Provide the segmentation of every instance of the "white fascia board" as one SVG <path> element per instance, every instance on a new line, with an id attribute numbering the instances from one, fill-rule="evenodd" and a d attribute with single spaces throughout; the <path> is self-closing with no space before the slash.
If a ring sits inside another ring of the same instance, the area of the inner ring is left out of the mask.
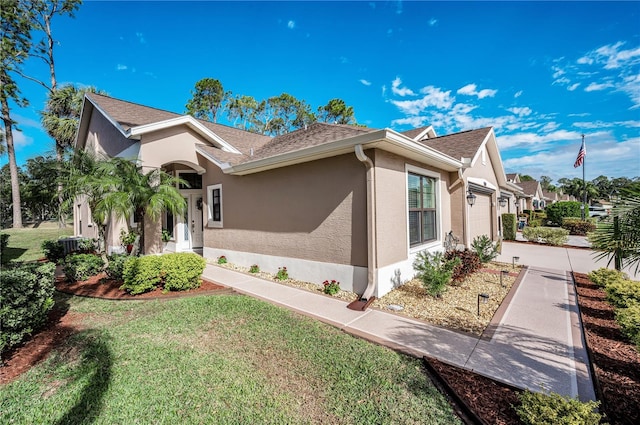
<path id="1" fill-rule="evenodd" d="M 87 98 L 91 103 L 95 109 L 99 111 L 124 137 L 129 138 L 130 138 L 130 131 L 125 131 L 123 127 L 101 108 L 98 104 L 94 102 L 89 98 L 87 96 Z"/>
<path id="2" fill-rule="evenodd" d="M 447 171 L 454 171 L 463 167 L 463 163 L 436 150 L 419 143 L 393 130 L 386 129 L 387 133 L 385 141 L 400 147 L 405 150 L 417 154 L 421 157 L 425 157 L 434 161 L 441 165 L 441 168 Z"/>
<path id="3" fill-rule="evenodd" d="M 241 152 L 235 148 L 213 132 L 207 128 L 190 115 L 184 115 L 179 117 L 134 127 L 129 132 L 131 137 L 137 137 L 144 134 L 157 131 L 176 126 L 182 125 L 186 125 L 193 129 L 202 136 L 211 141 L 220 148 L 228 152 L 240 154 Z"/>
<path id="4" fill-rule="evenodd" d="M 488 181 L 482 178 L 470 177 L 468 177 L 467 180 L 468 183 L 472 183 L 477 185 L 480 186 L 489 188 L 495 191 L 498 191 L 497 187 Z"/>
<path id="5" fill-rule="evenodd" d="M 414 158 L 418 161 L 428 159 L 432 162 L 436 162 L 441 168 L 447 171 L 454 171 L 462 167 L 462 163 L 439 152 L 414 141 L 408 137 L 389 129 L 384 129 L 373 132 L 324 144 L 282 154 L 234 166 L 223 170 L 226 174 L 243 175 L 254 173 L 295 164 L 339 155 L 354 151 L 356 145 L 363 145 L 363 147 L 378 148 Z"/>
<path id="6" fill-rule="evenodd" d="M 230 164 L 226 162 L 221 162 L 217 159 L 204 150 L 199 146 L 195 145 L 197 146 L 195 148 L 197 153 L 198 153 L 204 157 L 225 172 L 227 172 L 224 170 L 231 168 Z"/>
<path id="7" fill-rule="evenodd" d="M 286 166 L 334 156 L 353 151 L 354 147 L 359 144 L 369 144 L 383 140 L 386 134 L 385 130 L 380 130 L 374 132 L 361 135 L 294 151 L 237 165 L 224 170 L 225 174 L 244 175 Z"/>
<path id="8" fill-rule="evenodd" d="M 491 159 L 495 174 L 499 185 L 503 186 L 507 184 L 506 172 L 505 172 L 499 149 L 493 128 L 492 127 L 487 138 L 485 141 L 490 159 Z M 487 143 L 489 137 L 493 139 L 493 143 Z"/>
<path id="9" fill-rule="evenodd" d="M 412 140 L 419 141 L 423 139 L 425 135 L 430 135 L 426 138 L 433 138 L 437 137 L 437 136 L 434 129 L 432 128 L 434 127 L 430 125 L 421 132 L 415 137 Z"/>

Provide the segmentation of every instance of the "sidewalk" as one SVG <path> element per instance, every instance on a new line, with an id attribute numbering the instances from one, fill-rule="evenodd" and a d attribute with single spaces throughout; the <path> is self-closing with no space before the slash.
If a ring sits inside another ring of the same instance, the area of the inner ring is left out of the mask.
<path id="1" fill-rule="evenodd" d="M 203 277 L 234 289 L 241 293 L 273 303 L 340 328 L 346 332 L 417 357 L 430 356 L 459 367 L 465 368 L 515 386 L 536 391 L 545 390 L 571 396 L 578 396 L 583 400 L 591 400 L 595 398 L 587 364 L 571 280 L 566 273 L 545 269 L 529 268 L 490 339 L 484 339 L 438 327 L 419 321 L 371 308 L 363 312 L 347 309 L 344 301 L 275 283 L 213 265 L 207 265 Z"/>

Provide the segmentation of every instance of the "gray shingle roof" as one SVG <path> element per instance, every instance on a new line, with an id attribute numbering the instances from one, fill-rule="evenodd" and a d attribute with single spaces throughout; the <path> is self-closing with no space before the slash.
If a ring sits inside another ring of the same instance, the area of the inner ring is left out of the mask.
<path id="1" fill-rule="evenodd" d="M 184 115 L 149 107 L 93 93 L 87 93 L 87 96 L 115 121 L 126 131 L 130 130 L 133 127 L 149 124 L 179 117 Z M 270 141 L 271 137 L 249 132 L 231 127 L 202 120 L 197 120 L 210 130 L 240 151 L 244 154 L 248 155 L 252 147 L 255 150 L 260 148 Z"/>
<path id="2" fill-rule="evenodd" d="M 414 139 L 422 132 L 426 129 L 430 127 L 431 126 L 425 126 L 418 128 L 405 131 L 404 131 L 400 133 L 412 139 Z"/>
<path id="3" fill-rule="evenodd" d="M 462 158 L 473 158 L 484 140 L 491 130 L 491 126 L 479 129 L 461 132 L 429 139 L 425 139 L 419 142 L 455 159 L 459 160 Z"/>
<path id="4" fill-rule="evenodd" d="M 530 181 L 522 181 L 516 184 L 521 187 L 526 195 L 532 196 L 535 195 L 538 187 L 539 182 L 537 180 L 534 180 Z"/>

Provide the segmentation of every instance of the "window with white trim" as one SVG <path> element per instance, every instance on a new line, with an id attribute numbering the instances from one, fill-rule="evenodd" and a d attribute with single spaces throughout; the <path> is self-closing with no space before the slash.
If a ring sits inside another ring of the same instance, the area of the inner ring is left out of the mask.
<path id="1" fill-rule="evenodd" d="M 213 185 L 207 186 L 208 212 L 208 227 L 223 227 L 223 220 L 222 197 L 222 185 L 220 184 Z"/>
<path id="2" fill-rule="evenodd" d="M 415 246 L 432 241 L 437 239 L 436 188 L 437 179 L 436 178 L 408 172 L 408 216 L 409 238 L 410 246 Z"/>

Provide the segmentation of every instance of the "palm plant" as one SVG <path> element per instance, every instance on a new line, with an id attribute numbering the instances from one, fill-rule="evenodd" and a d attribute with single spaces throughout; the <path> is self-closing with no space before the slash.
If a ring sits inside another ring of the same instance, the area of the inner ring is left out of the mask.
<path id="1" fill-rule="evenodd" d="M 77 169 L 69 176 L 69 192 L 74 196 L 85 196 L 91 210 L 93 220 L 97 223 L 108 223 L 108 219 L 113 216 L 126 221 L 139 210 L 142 217 L 141 236 L 142 246 L 144 246 L 144 222 L 147 217 L 153 221 L 158 220 L 164 211 L 169 211 L 175 215 L 182 215 L 186 210 L 186 202 L 177 188 L 179 183 L 186 184 L 183 180 L 172 176 L 160 169 L 153 169 L 145 173 L 142 167 L 134 161 L 122 158 L 99 159 L 87 154 L 80 154 L 77 159 L 77 166 L 84 167 L 83 171 Z"/>
<path id="2" fill-rule="evenodd" d="M 613 260 L 616 270 L 620 270 L 624 267 L 635 265 L 635 273 L 640 269 L 640 197 L 636 196 L 624 199 L 614 207 L 610 216 L 599 224 L 595 231 L 588 236 L 592 246 L 597 252 L 596 259 L 608 258 L 608 266 Z"/>

